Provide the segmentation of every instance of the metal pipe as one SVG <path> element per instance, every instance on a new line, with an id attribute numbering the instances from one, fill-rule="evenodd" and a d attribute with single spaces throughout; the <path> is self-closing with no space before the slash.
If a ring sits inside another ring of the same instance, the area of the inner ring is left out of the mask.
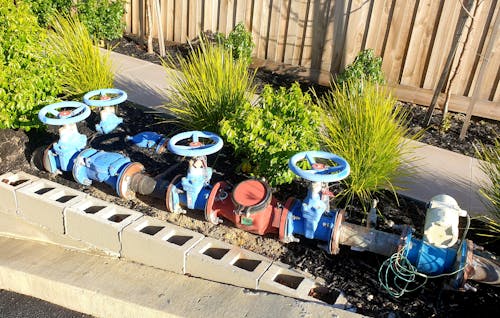
<path id="1" fill-rule="evenodd" d="M 473 270 L 468 279 L 477 281 L 477 282 L 490 284 L 500 286 L 500 263 L 496 260 L 478 255 L 474 254 L 472 258 L 472 262 Z"/>
<path id="2" fill-rule="evenodd" d="M 137 173 L 132 176 L 129 186 L 129 189 L 133 191 L 134 192 L 139 193 L 143 195 L 148 195 L 154 192 L 155 188 L 157 184 L 157 181 L 150 177 L 141 173 Z"/>
<path id="3" fill-rule="evenodd" d="M 400 239 L 399 235 L 387 233 L 373 229 L 366 228 L 366 227 L 346 222 L 342 222 L 340 229 L 339 243 L 342 245 L 347 245 L 355 248 L 359 250 L 367 251 L 387 256 L 392 255 L 397 249 Z"/>

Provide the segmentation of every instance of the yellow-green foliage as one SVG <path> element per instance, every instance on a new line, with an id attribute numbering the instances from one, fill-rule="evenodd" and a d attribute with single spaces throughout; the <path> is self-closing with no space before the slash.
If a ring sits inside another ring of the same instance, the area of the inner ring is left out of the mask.
<path id="1" fill-rule="evenodd" d="M 0 0 L 0 128 L 22 128 L 27 130 L 40 124 L 37 118 L 38 110 L 45 105 L 56 101 L 55 99 L 61 90 L 60 83 L 60 75 L 57 69 L 58 62 L 55 56 L 47 53 L 44 49 L 46 30 L 39 26 L 36 18 L 32 13 L 28 4 L 21 1 Z"/>
<path id="2" fill-rule="evenodd" d="M 348 203 L 354 197 L 359 198 L 364 204 L 368 204 L 373 194 L 384 189 L 396 190 L 394 182 L 403 172 L 398 169 L 410 149 L 407 145 L 403 147 L 404 137 L 408 132 L 404 124 L 406 113 L 400 108 L 396 106 L 397 101 L 389 93 L 386 89 L 373 83 L 364 81 L 360 84 L 336 86 L 318 102 L 326 113 L 324 119 L 323 141 L 326 149 L 346 159 L 351 167 L 350 177 L 342 181 L 346 186 L 345 191 L 340 195 L 346 198 Z M 356 89 L 362 85 L 363 89 Z"/>
<path id="3" fill-rule="evenodd" d="M 241 59 L 233 60 L 231 51 L 219 45 L 214 46 L 203 43 L 188 57 L 180 60 L 180 67 L 173 72 L 173 60 L 171 56 L 165 64 L 168 74 L 168 82 L 172 88 L 168 93 L 170 101 L 165 107 L 176 116 L 179 123 L 187 129 L 206 130 L 219 133 L 220 122 L 248 102 L 253 95 L 254 90 L 253 81 L 253 75 L 249 74 L 246 61 Z"/>
<path id="4" fill-rule="evenodd" d="M 102 88 L 108 88 L 113 86 L 114 76 L 108 52 L 103 54 L 93 41 L 87 29 L 83 23 L 79 21 L 77 17 L 67 17 L 57 16 L 51 24 L 54 30 L 49 34 L 48 43 L 48 50 L 60 56 L 62 63 L 60 66 L 60 76 L 63 81 L 63 85 L 64 93 L 68 98 L 77 97 L 89 91 Z"/>
<path id="5" fill-rule="evenodd" d="M 481 187 L 480 192 L 485 199 L 491 212 L 499 223 L 500 219 L 500 137 L 497 136 L 495 140 L 495 145 L 492 147 L 487 147 L 483 145 L 478 149 L 476 149 L 476 152 L 483 161 L 480 165 L 482 171 L 487 175 L 490 180 L 491 184 L 483 184 Z"/>

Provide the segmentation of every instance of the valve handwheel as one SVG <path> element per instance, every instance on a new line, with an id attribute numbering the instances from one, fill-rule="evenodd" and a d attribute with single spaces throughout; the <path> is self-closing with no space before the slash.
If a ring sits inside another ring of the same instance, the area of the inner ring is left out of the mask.
<path id="1" fill-rule="evenodd" d="M 304 151 L 296 154 L 289 159 L 289 166 L 290 170 L 297 175 L 307 180 L 315 182 L 337 182 L 347 177 L 350 172 L 350 167 L 347 161 L 343 158 L 332 153 L 321 151 Z M 306 159 L 312 168 L 309 170 L 304 170 L 298 167 L 298 162 Z M 319 159 L 330 160 L 336 164 L 335 166 L 329 166 L 316 161 L 315 159 Z"/>
<path id="2" fill-rule="evenodd" d="M 84 103 L 90 106 L 104 107 L 109 106 L 113 106 L 121 103 L 127 100 L 127 93 L 119 89 L 108 88 L 110 89 L 102 89 L 91 91 L 85 94 L 83 98 Z M 99 99 L 91 99 L 97 96 L 99 96 Z M 116 95 L 116 97 L 111 97 L 108 95 Z"/>
<path id="3" fill-rule="evenodd" d="M 41 122 L 48 125 L 63 125 L 76 123 L 81 121 L 85 119 L 89 116 L 91 112 L 89 107 L 83 103 L 72 101 L 66 101 L 45 106 L 39 111 L 38 116 Z"/>
<path id="4" fill-rule="evenodd" d="M 178 155 L 190 157 L 196 157 L 208 155 L 212 154 L 220 150 L 223 145 L 223 139 L 214 133 L 203 131 L 189 131 L 178 134 L 174 136 L 169 140 L 168 146 L 168 150 Z M 201 138 L 210 140 L 213 143 L 205 144 L 200 141 Z M 187 140 L 192 140 L 186 145 L 178 145 L 181 141 L 185 141 Z"/>

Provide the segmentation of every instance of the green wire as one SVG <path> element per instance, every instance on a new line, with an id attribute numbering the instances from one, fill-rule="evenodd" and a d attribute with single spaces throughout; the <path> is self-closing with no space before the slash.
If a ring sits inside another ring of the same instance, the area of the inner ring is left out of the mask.
<path id="1" fill-rule="evenodd" d="M 465 266 L 462 267 L 450 273 L 446 273 L 435 275 L 428 275 L 418 272 L 417 268 L 411 264 L 411 263 L 405 255 L 406 247 L 392 255 L 386 260 L 382 264 L 378 272 L 378 277 L 381 287 L 390 295 L 395 298 L 399 298 L 406 293 L 414 291 L 422 287 L 427 283 L 428 279 L 432 279 L 442 277 L 454 275 L 464 270 Z M 467 224 L 462 236 L 461 245 L 464 241 L 470 225 L 470 217 L 467 213 Z M 420 277 L 424 279 L 421 283 L 416 283 L 417 277 Z M 409 288 L 411 284 L 418 284 L 413 288 Z M 391 284 L 390 275 L 394 276 Z"/>

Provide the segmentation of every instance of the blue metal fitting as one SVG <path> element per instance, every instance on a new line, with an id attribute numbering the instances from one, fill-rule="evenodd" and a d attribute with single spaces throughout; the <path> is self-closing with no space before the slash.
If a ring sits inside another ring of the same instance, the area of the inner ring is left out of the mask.
<path id="1" fill-rule="evenodd" d="M 457 248 L 444 248 L 436 247 L 424 241 L 412 237 L 411 231 L 406 238 L 405 255 L 413 266 L 417 267 L 418 272 L 430 275 L 437 275 L 451 272 L 457 258 Z"/>
<path id="2" fill-rule="evenodd" d="M 124 91 L 117 89 L 111 89 L 104 89 L 96 90 L 86 93 L 83 98 L 84 103 L 89 106 L 96 107 L 102 107 L 100 114 L 101 119 L 100 123 L 96 124 L 96 130 L 101 133 L 106 134 L 114 130 L 117 126 L 123 122 L 123 119 L 115 114 L 115 110 L 114 106 L 118 105 L 126 100 L 128 96 Z M 99 99 L 92 99 L 98 96 L 99 96 Z M 117 95 L 111 98 L 110 95 Z"/>
<path id="3" fill-rule="evenodd" d="M 327 182 L 335 182 L 343 179 L 349 175 L 350 169 L 349 164 L 342 158 L 331 153 L 319 151 L 309 151 L 296 154 L 289 161 L 289 167 L 295 174 L 311 181 L 307 194 L 303 202 L 297 199 L 289 210 L 285 230 L 285 240 L 290 241 L 297 241 L 294 235 L 300 235 L 308 238 L 330 243 L 332 236 L 337 214 L 329 212 L 329 199 L 331 195 L 328 189 Z M 304 170 L 298 167 L 299 162 L 306 159 L 312 168 L 311 170 Z M 332 167 L 316 162 L 315 158 L 334 161 L 336 165 Z M 326 244 L 325 249 L 330 250 L 331 244 Z"/>
<path id="4" fill-rule="evenodd" d="M 84 104 L 77 102 L 69 102 L 67 101 L 49 105 L 42 108 L 38 114 L 39 120 L 48 125 L 59 125 L 59 140 L 48 147 L 43 154 L 43 165 L 46 170 L 52 173 L 59 173 L 63 171 L 69 171 L 72 169 L 74 160 L 80 151 L 86 147 L 87 141 L 87 137 L 79 133 L 77 128 L 76 123 L 82 121 L 90 115 L 90 108 Z"/>
<path id="5" fill-rule="evenodd" d="M 138 163 L 134 163 L 127 157 L 118 153 L 111 153 L 90 148 L 82 151 L 75 160 L 72 172 L 75 180 L 80 183 L 88 186 L 94 181 L 103 182 L 115 189 L 118 195 L 125 198 L 132 198 L 134 193 L 129 192 L 130 178 L 135 174 L 143 171 L 143 166 Z"/>
<path id="6" fill-rule="evenodd" d="M 144 148 L 150 149 L 151 148 L 155 148 L 155 152 L 159 154 L 165 152 L 166 146 L 167 138 L 162 135 L 155 132 L 148 131 L 142 132 L 137 134 L 133 136 L 126 136 L 126 140 L 134 144 L 139 147 Z"/>
<path id="7" fill-rule="evenodd" d="M 192 209 L 200 210 L 204 210 L 207 201 L 212 188 L 210 182 L 213 170 L 207 164 L 206 156 L 214 153 L 220 150 L 223 145 L 222 139 L 217 135 L 210 132 L 190 131 L 175 135 L 168 141 L 168 149 L 175 154 L 183 156 L 191 157 L 187 174 L 185 177 L 177 176 L 171 183 L 167 190 L 166 199 L 166 205 L 168 210 L 172 212 L 181 213 L 184 211 L 182 206 Z M 200 141 L 202 139 L 208 139 L 210 143 L 205 144 Z M 182 141 L 188 145 L 179 145 Z"/>

